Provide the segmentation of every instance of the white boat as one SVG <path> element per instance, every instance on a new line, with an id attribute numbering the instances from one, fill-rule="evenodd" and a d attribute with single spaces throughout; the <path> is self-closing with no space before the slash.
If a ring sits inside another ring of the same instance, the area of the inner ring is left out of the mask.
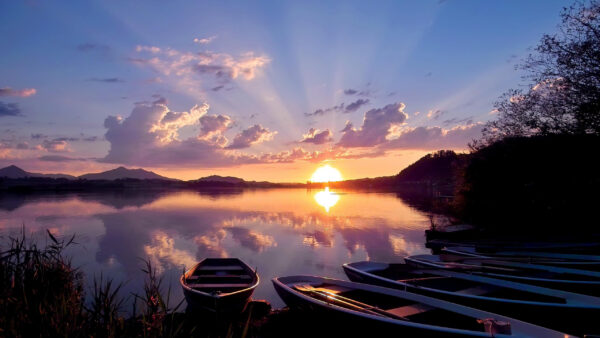
<path id="1" fill-rule="evenodd" d="M 487 277 L 507 280 L 534 285 L 596 296 L 600 295 L 600 272 L 575 269 L 545 265 L 533 264 L 511 261 L 504 261 L 499 258 L 483 258 L 459 256 L 455 255 L 443 254 L 439 255 L 419 255 L 411 256 L 404 258 L 407 264 L 420 268 L 430 268 L 452 270 L 474 274 Z"/>
<path id="2" fill-rule="evenodd" d="M 472 307 L 490 311 L 569 333 L 578 335 L 600 333 L 600 327 L 597 323 L 597 318 L 600 318 L 600 298 L 503 280 L 439 269 L 418 269 L 405 264 L 391 264 L 364 261 L 342 265 L 344 270 L 352 281 L 379 285 L 408 291 Z"/>
<path id="3" fill-rule="evenodd" d="M 340 330 L 336 335 L 369 336 L 381 336 L 402 335 L 408 337 L 539 337 L 570 337 L 569 335 L 504 316 L 413 293 L 371 285 L 313 276 L 291 276 L 272 279 L 276 292 L 289 307 L 306 311 L 316 318 L 325 319 L 328 324 L 337 326 Z M 319 335 L 317 330 L 314 335 Z"/>

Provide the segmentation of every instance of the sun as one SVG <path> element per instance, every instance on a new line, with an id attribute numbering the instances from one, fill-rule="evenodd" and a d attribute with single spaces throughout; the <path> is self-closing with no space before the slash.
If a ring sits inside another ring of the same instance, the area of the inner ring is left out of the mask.
<path id="1" fill-rule="evenodd" d="M 334 168 L 329 165 L 325 165 L 318 168 L 313 174 L 310 180 L 312 182 L 329 182 L 340 181 L 343 179 L 341 174 L 338 170 Z"/>

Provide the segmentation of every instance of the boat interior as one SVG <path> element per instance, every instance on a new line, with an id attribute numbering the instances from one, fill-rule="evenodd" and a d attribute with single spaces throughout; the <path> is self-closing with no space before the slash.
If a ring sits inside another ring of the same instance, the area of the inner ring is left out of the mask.
<path id="1" fill-rule="evenodd" d="M 566 304 L 566 299 L 536 293 L 477 282 L 459 278 L 441 276 L 430 273 L 425 270 L 417 270 L 405 264 L 391 264 L 385 269 L 381 270 L 369 271 L 373 274 L 382 277 L 413 285 L 461 294 L 526 301 L 530 301 Z"/>
<path id="2" fill-rule="evenodd" d="M 309 287 L 303 286 L 292 286 L 295 290 L 316 299 L 318 299 L 346 308 L 353 310 L 382 316 L 400 320 L 404 320 L 418 323 L 467 330 L 485 332 L 484 325 L 475 318 L 458 313 L 441 309 L 417 302 L 401 298 L 358 289 L 351 289 L 338 285 L 325 283 L 313 284 Z"/>
<path id="3" fill-rule="evenodd" d="M 206 259 L 197 266 L 185 276 L 185 282 L 190 288 L 209 293 L 228 293 L 233 292 L 250 287 L 256 283 L 257 278 L 255 272 L 251 270 L 238 260 L 234 259 L 228 260 L 219 259 L 215 260 Z"/>

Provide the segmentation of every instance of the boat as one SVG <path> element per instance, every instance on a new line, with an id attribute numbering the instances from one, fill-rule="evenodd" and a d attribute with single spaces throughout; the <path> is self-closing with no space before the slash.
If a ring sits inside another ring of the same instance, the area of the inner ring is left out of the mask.
<path id="1" fill-rule="evenodd" d="M 248 265 L 239 259 L 235 258 L 206 258 L 184 273 L 180 278 L 180 282 L 187 302 L 191 309 L 205 310 L 217 313 L 239 313 L 243 311 L 248 303 L 255 289 L 259 283 L 259 277 L 255 270 L 251 269 Z"/>
<path id="2" fill-rule="evenodd" d="M 433 227 L 430 229 L 425 230 L 426 239 L 429 241 L 435 239 L 461 239 L 474 237 L 480 231 L 475 227 L 468 224 L 453 224 L 449 225 Z"/>
<path id="3" fill-rule="evenodd" d="M 600 255 L 561 253 L 537 251 L 531 251 L 499 250 L 492 252 L 479 252 L 476 247 L 460 246 L 455 247 L 446 247 L 441 249 L 440 252 L 441 253 L 480 258 L 494 258 L 506 261 L 515 261 L 526 262 L 536 264 L 578 269 L 600 271 Z"/>
<path id="4" fill-rule="evenodd" d="M 315 276 L 286 276 L 272 279 L 275 290 L 286 304 L 291 308 L 312 314 L 315 320 L 326 318 L 328 324 L 339 329 L 337 336 L 349 333 L 353 336 L 378 336 L 382 334 L 388 336 L 401 334 L 410 337 L 422 336 L 433 337 L 570 337 L 569 335 L 504 316 L 409 292 L 371 285 Z"/>
<path id="5" fill-rule="evenodd" d="M 342 265 L 344 270 L 351 281 L 372 284 L 399 289 L 449 301 L 454 303 L 490 311 L 554 329 L 578 335 L 600 333 L 600 327 L 596 322 L 600 315 L 600 298 L 574 293 L 504 280 L 441 269 L 419 269 L 404 263 L 392 264 L 365 261 Z"/>
<path id="6" fill-rule="evenodd" d="M 515 281 L 521 283 L 568 291 L 596 296 L 600 296 L 600 272 L 552 266 L 500 260 L 496 258 L 485 258 L 469 257 L 443 254 L 441 255 L 415 255 L 404 258 L 406 263 L 418 268 L 428 268 L 452 270 L 493 278 Z"/>

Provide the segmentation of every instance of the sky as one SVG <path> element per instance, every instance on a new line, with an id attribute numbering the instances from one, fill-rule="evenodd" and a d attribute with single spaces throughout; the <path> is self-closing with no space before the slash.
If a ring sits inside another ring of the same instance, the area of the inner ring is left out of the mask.
<path id="1" fill-rule="evenodd" d="M 530 53 L 543 34 L 556 32 L 561 8 L 571 2 L 546 0 L 514 1 L 444 0 L 416 1 L 44 1 L 0 1 L 0 168 L 13 164 L 31 172 L 80 174 L 103 171 L 119 166 L 148 169 L 172 178 L 193 179 L 213 174 L 279 182 L 305 182 L 320 165 L 328 164 L 338 169 L 345 179 L 393 175 L 425 154 L 441 149 L 468 151 L 468 143 L 481 135 L 482 124 L 495 118 L 494 102 L 508 89 L 522 87 L 523 81 L 515 65 Z"/>

